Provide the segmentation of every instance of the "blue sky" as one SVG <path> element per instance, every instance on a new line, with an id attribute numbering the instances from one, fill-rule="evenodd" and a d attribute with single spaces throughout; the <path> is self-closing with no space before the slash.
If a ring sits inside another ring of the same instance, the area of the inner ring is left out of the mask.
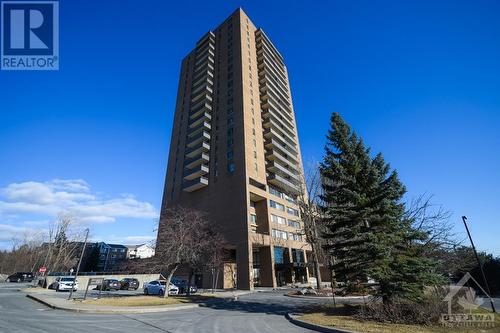
<path id="1" fill-rule="evenodd" d="M 330 113 L 338 111 L 376 152 L 381 151 L 407 185 L 409 198 L 425 193 L 434 195 L 434 201 L 452 212 L 457 232 L 463 234 L 460 216 L 468 215 L 477 247 L 500 255 L 500 172 L 500 26 L 498 1 L 333 1 L 316 2 L 296 1 L 202 1 L 198 2 L 61 0 L 60 5 L 60 71 L 0 72 L 0 247 L 8 247 L 12 238 L 46 226 L 59 209 L 73 209 L 90 226 L 93 239 L 134 243 L 152 239 L 161 200 L 177 86 L 180 61 L 206 31 L 216 26 L 241 5 L 257 26 L 264 29 L 284 56 L 288 67 L 303 156 L 306 162 L 321 159 Z"/>

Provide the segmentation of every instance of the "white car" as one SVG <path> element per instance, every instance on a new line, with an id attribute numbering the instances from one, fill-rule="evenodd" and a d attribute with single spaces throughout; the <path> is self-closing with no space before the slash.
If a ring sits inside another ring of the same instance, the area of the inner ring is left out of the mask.
<path id="1" fill-rule="evenodd" d="M 70 291 L 74 282 L 73 291 L 77 291 L 78 289 L 78 281 L 75 281 L 75 277 L 71 276 L 63 276 L 61 277 L 57 277 L 53 283 L 52 283 L 50 288 L 55 290 L 58 291 Z"/>
<path id="2" fill-rule="evenodd" d="M 147 295 L 158 295 L 163 296 L 165 292 L 166 282 L 165 280 L 155 280 L 144 284 L 144 294 Z M 168 293 L 170 295 L 177 295 L 179 292 L 179 288 L 172 283 L 169 284 Z"/>

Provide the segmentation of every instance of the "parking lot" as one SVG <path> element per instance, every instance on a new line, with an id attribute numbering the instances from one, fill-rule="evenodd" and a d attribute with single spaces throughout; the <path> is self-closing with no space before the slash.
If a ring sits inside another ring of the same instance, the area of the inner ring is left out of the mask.
<path id="1" fill-rule="evenodd" d="M 291 298 L 283 296 L 284 291 L 274 291 L 254 293 L 241 296 L 237 302 L 223 302 L 204 307 L 186 310 L 181 310 L 164 313 L 134 314 L 84 314 L 51 309 L 26 297 L 26 293 L 18 290 L 26 288 L 29 284 L 5 283 L 0 283 L 0 333 L 25 332 L 150 332 L 253 332 L 263 333 L 270 332 L 312 332 L 293 325 L 284 317 L 285 313 L 292 311 L 311 303 L 311 301 Z M 131 291 L 104 292 L 105 295 L 124 295 L 140 293 L 140 291 Z M 50 293 L 59 297 L 69 297 L 67 292 L 56 292 L 52 290 L 47 290 L 43 293 Z M 80 297 L 84 294 L 80 291 L 75 294 Z"/>

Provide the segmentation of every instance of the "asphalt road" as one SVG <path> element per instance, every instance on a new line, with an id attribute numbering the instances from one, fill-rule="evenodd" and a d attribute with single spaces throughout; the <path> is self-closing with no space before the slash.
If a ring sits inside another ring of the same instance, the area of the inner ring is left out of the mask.
<path id="1" fill-rule="evenodd" d="M 0 333 L 29 332 L 91 332 L 95 333 L 110 332 L 192 332 L 200 333 L 207 332 L 232 332 L 246 333 L 257 332 L 261 333 L 272 332 L 314 332 L 296 326 L 290 323 L 283 315 L 287 312 L 300 311 L 301 307 L 310 304 L 315 301 L 285 297 L 282 291 L 261 292 L 240 296 L 238 301 L 213 304 L 208 307 L 160 313 L 125 315 L 83 314 L 51 309 L 26 297 L 24 293 L 17 290 L 25 285 L 0 283 Z"/>

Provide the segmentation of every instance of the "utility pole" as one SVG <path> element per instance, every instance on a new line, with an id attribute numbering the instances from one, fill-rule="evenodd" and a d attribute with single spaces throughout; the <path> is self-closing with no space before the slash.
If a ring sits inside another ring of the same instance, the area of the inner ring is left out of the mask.
<path id="1" fill-rule="evenodd" d="M 76 283 L 80 268 L 80 267 L 83 257 L 85 250 L 86 245 L 89 233 L 89 228 L 86 228 L 86 234 L 84 242 L 83 247 L 79 260 L 76 272 L 75 277 L 72 283 L 72 285 L 68 299 L 69 300 L 71 299 L 74 288 L 75 283 Z"/>
<path id="2" fill-rule="evenodd" d="M 490 303 L 493 313 L 496 313 L 496 310 L 494 306 L 494 303 L 490 295 L 491 294 L 490 290 L 485 274 L 475 247 L 469 230 L 467 224 L 467 217 L 462 215 L 462 219 L 464 224 L 470 241 L 477 261 L 482 275 L 483 281 L 487 290 Z"/>

